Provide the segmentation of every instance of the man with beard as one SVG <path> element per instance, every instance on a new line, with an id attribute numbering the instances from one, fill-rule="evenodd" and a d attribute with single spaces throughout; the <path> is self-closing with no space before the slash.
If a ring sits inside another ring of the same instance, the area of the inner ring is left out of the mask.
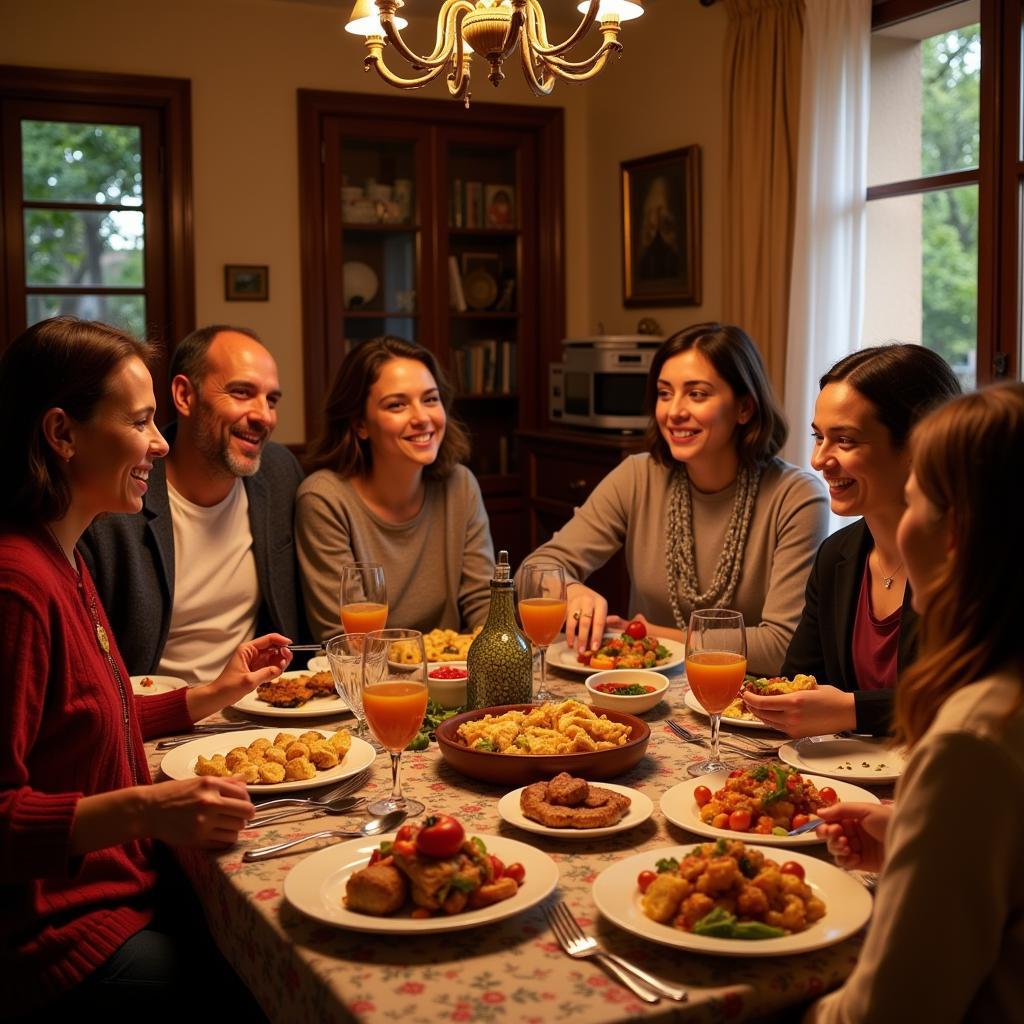
<path id="1" fill-rule="evenodd" d="M 293 503 L 302 472 L 292 453 L 268 440 L 276 425 L 280 388 L 275 360 L 251 330 L 215 324 L 194 331 L 176 348 L 170 364 L 171 396 L 178 420 L 164 433 L 170 445 L 169 455 L 151 466 L 142 514 L 101 516 L 87 532 L 80 543 L 130 673 L 179 676 L 191 684 L 215 678 L 240 642 L 272 630 L 299 640 L 304 633 L 293 539 Z"/>

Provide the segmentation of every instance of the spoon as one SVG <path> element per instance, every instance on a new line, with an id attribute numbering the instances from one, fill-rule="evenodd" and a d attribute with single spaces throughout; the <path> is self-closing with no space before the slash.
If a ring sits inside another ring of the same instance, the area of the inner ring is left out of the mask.
<path id="1" fill-rule="evenodd" d="M 406 810 L 395 810 L 381 817 L 371 819 L 355 830 L 324 830 L 295 839 L 265 847 L 246 851 L 242 859 L 246 862 L 257 862 L 274 856 L 286 850 L 313 840 L 324 838 L 361 838 L 391 831 L 403 822 L 407 816 Z"/>

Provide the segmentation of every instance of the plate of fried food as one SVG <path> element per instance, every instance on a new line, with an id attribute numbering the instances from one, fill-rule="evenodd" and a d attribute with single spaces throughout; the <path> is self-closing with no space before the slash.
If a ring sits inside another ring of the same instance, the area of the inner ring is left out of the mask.
<path id="1" fill-rule="evenodd" d="M 774 727 L 761 720 L 746 705 L 743 700 L 743 694 L 748 691 L 763 696 L 781 695 L 814 688 L 817 684 L 814 676 L 802 674 L 798 674 L 791 678 L 783 677 L 759 677 L 747 676 L 739 693 L 722 713 L 722 723 L 737 727 L 763 729 L 774 731 Z M 686 706 L 705 717 L 709 716 L 691 690 L 687 690 L 683 700 Z"/>
<path id="2" fill-rule="evenodd" d="M 428 663 L 449 662 L 465 662 L 470 646 L 483 627 L 478 625 L 470 634 L 462 634 L 450 629 L 435 629 L 423 634 L 424 649 Z M 417 644 L 397 643 L 392 645 L 389 657 L 390 667 L 399 669 L 419 663 Z"/>
<path id="3" fill-rule="evenodd" d="M 640 852 L 605 869 L 593 883 L 593 896 L 600 913 L 624 930 L 659 943 L 699 953 L 737 957 L 760 957 L 809 952 L 835 944 L 862 928 L 871 915 L 872 899 L 866 888 L 852 874 L 809 855 L 788 851 L 780 864 L 775 850 L 719 838 L 717 842 Z"/>
<path id="4" fill-rule="evenodd" d="M 376 753 L 370 744 L 349 734 L 347 729 L 332 731 L 309 730 L 302 733 L 281 732 L 275 729 L 254 729 L 226 733 L 205 735 L 168 752 L 161 763 L 161 771 L 171 779 L 185 780 L 200 775 L 223 777 L 238 775 L 243 777 L 248 787 L 262 794 L 323 787 L 357 774 L 373 764 Z"/>
<path id="5" fill-rule="evenodd" d="M 547 658 L 548 664 L 569 672 L 586 675 L 599 671 L 633 668 L 670 669 L 683 664 L 685 659 L 685 645 L 677 641 L 648 634 L 642 623 L 631 623 L 622 634 L 606 634 L 602 646 L 595 652 L 569 648 L 565 641 L 553 644 L 548 649 Z M 633 635 L 628 630 L 638 634 L 643 630 L 643 635 Z"/>
<path id="6" fill-rule="evenodd" d="M 498 803 L 498 813 L 506 822 L 526 831 L 559 839 L 586 840 L 629 830 L 647 820 L 653 812 L 653 803 L 646 795 L 634 789 L 613 784 L 595 785 L 566 773 L 561 773 L 548 781 L 540 781 L 508 793 Z"/>
<path id="7" fill-rule="evenodd" d="M 661 798 L 659 807 L 667 819 L 678 826 L 703 836 L 734 838 L 744 835 L 754 842 L 776 846 L 805 846 L 821 842 L 814 831 L 791 837 L 787 833 L 814 818 L 821 807 L 840 802 L 880 803 L 875 795 L 854 785 L 805 774 L 777 762 L 731 771 L 724 770 L 684 781 L 666 791 Z"/>
<path id="8" fill-rule="evenodd" d="M 439 726 L 435 733 L 442 757 L 459 772 L 475 779 L 508 785 L 523 785 L 567 772 L 589 779 L 605 779 L 624 774 L 642 759 L 649 743 L 651 729 L 642 719 L 626 713 L 607 710 L 599 712 L 579 701 L 567 700 L 539 704 L 508 705 L 474 710 L 450 718 Z"/>
<path id="9" fill-rule="evenodd" d="M 342 715 L 350 712 L 347 702 L 337 694 L 332 673 L 328 671 L 291 671 L 282 673 L 279 677 L 259 686 L 233 705 L 239 711 L 260 716 L 288 718 L 309 718 Z"/>
<path id="10" fill-rule="evenodd" d="M 186 681 L 178 677 L 155 675 L 136 675 L 130 677 L 133 694 L 143 696 L 160 694 L 187 687 Z"/>
<path id="11" fill-rule="evenodd" d="M 522 842 L 492 835 L 466 837 L 459 822 L 442 815 L 445 838 L 455 844 L 446 850 L 430 845 L 437 857 L 424 852 L 419 836 L 430 828 L 407 824 L 398 832 L 371 839 L 359 839 L 323 849 L 300 861 L 284 879 L 284 895 L 293 906 L 319 921 L 355 931 L 413 935 L 455 931 L 489 925 L 525 911 L 545 899 L 558 885 L 559 869 L 548 855 Z"/>

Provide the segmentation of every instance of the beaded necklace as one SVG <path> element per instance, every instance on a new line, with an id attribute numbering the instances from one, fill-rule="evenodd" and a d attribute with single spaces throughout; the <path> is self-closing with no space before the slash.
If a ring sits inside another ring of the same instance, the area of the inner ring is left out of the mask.
<path id="1" fill-rule="evenodd" d="M 696 548 L 693 526 L 692 500 L 689 479 L 685 464 L 673 469 L 670 485 L 666 545 L 666 566 L 670 603 L 677 628 L 685 633 L 689 624 L 683 614 L 681 600 L 694 609 L 716 606 L 728 606 L 734 595 L 738 582 L 762 469 L 741 467 L 736 477 L 736 492 L 721 554 L 710 584 L 705 591 L 700 592 L 696 566 Z"/>

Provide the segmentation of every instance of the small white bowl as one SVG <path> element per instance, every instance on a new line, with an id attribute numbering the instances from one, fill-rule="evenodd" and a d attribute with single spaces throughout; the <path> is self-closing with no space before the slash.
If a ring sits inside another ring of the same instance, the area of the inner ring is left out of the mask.
<path id="1" fill-rule="evenodd" d="M 633 714 L 639 714 L 651 710 L 666 694 L 670 682 L 663 673 L 645 669 L 618 669 L 597 672 L 587 678 L 585 684 L 590 696 L 591 703 L 596 707 Z M 655 687 L 652 692 L 639 695 L 619 695 L 602 692 L 596 689 L 596 685 L 608 683 L 624 686 L 635 684 Z"/>
<path id="2" fill-rule="evenodd" d="M 427 683 L 429 697 L 435 703 L 447 709 L 463 707 L 466 702 L 468 675 L 466 661 L 453 661 L 451 662 L 429 662 Z M 431 673 L 440 668 L 458 669 L 467 673 L 462 679 L 439 679 L 431 678 Z"/>

